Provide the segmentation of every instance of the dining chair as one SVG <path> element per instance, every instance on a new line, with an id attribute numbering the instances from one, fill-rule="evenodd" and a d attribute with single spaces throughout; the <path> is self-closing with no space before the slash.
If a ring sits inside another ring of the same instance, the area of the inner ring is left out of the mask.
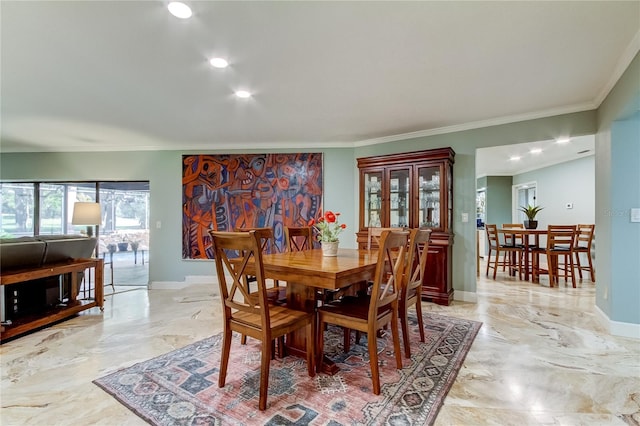
<path id="1" fill-rule="evenodd" d="M 582 273 L 583 270 L 588 271 L 590 275 L 591 282 L 595 282 L 595 271 L 592 262 L 592 245 L 595 228 L 595 224 L 578 224 L 577 229 L 576 242 L 574 247 L 576 270 L 577 268 L 580 280 L 583 278 Z M 580 256 L 581 253 L 586 255 L 588 265 L 583 266 L 581 263 Z"/>
<path id="2" fill-rule="evenodd" d="M 272 346 L 271 342 L 295 330 L 306 328 L 306 360 L 309 377 L 315 377 L 315 355 L 314 350 L 315 328 L 315 314 L 268 303 L 267 292 L 265 284 L 262 257 L 261 241 L 256 231 L 240 232 L 228 232 L 210 231 L 215 258 L 216 271 L 220 289 L 224 319 L 223 343 L 221 357 L 218 386 L 224 388 L 229 358 L 233 332 L 250 336 L 261 341 L 261 358 L 259 396 L 259 410 L 266 410 L 270 363 L 272 356 Z M 258 292 L 251 293 L 245 278 L 247 265 L 253 261 Z M 239 254 L 240 261 L 232 264 L 228 256 L 228 250 Z"/>
<path id="3" fill-rule="evenodd" d="M 522 255 L 529 255 L 524 251 L 525 246 L 524 241 L 525 236 L 521 234 L 512 234 L 504 233 L 503 236 L 504 246 L 515 247 L 519 247 L 523 249 Z M 525 229 L 524 224 L 522 223 L 507 223 L 502 225 L 502 229 Z M 503 261 L 503 273 L 506 269 L 507 263 Z M 515 257 L 515 251 L 510 255 Z"/>
<path id="4" fill-rule="evenodd" d="M 236 228 L 235 232 L 247 232 L 252 230 L 255 231 L 260 243 L 260 249 L 263 254 L 274 253 L 279 253 L 280 249 L 277 245 L 272 228 L 264 227 L 257 227 L 255 228 Z M 268 300 L 272 303 L 281 304 L 286 302 L 286 286 L 281 286 L 278 280 L 273 280 L 273 287 L 268 287 L 267 292 Z M 254 281 L 255 277 L 248 275 L 247 279 L 250 283 Z"/>
<path id="5" fill-rule="evenodd" d="M 285 242 L 285 250 L 289 252 L 308 250 L 313 247 L 312 227 L 294 227 L 284 226 Z"/>
<path id="6" fill-rule="evenodd" d="M 574 268 L 574 251 L 576 236 L 576 225 L 548 225 L 547 232 L 547 240 L 545 248 L 535 248 L 532 250 L 533 254 L 532 270 L 533 280 L 538 282 L 540 274 L 548 273 L 549 277 L 549 283 L 550 287 L 554 287 L 554 283 L 559 285 L 560 270 L 564 271 L 564 278 L 566 283 L 570 276 L 574 289 L 576 286 Z M 547 271 L 540 266 L 540 261 L 539 256 L 542 254 L 546 255 L 547 265 Z M 560 262 L 561 257 L 563 261 L 562 265 Z"/>
<path id="7" fill-rule="evenodd" d="M 398 325 L 399 318 L 398 307 L 398 298 L 406 259 L 409 231 L 384 231 L 381 236 L 374 279 L 374 283 L 370 297 L 353 298 L 346 302 L 342 299 L 325 304 L 318 308 L 318 355 L 317 366 L 323 355 L 325 324 L 332 324 L 345 328 L 352 329 L 367 333 L 368 347 L 373 388 L 373 394 L 380 395 L 380 382 L 378 360 L 377 331 L 386 325 L 391 329 L 397 368 L 401 370 L 402 364 Z M 388 262 L 393 270 L 391 274 L 386 274 L 386 266 Z"/>
<path id="8" fill-rule="evenodd" d="M 260 249 L 262 254 L 275 253 L 280 252 L 275 240 L 274 234 L 272 228 L 264 227 L 256 228 L 236 228 L 235 232 L 243 232 L 254 231 L 258 239 Z M 273 285 L 266 288 L 267 300 L 269 304 L 278 304 L 282 305 L 286 303 L 286 286 L 281 286 L 278 280 L 273 280 Z M 285 354 L 284 336 L 278 339 L 277 353 L 279 357 L 283 357 Z M 247 282 L 247 288 L 250 289 L 250 284 L 256 281 L 256 277 L 252 275 L 244 275 Z M 246 344 L 246 335 L 241 335 L 241 344 Z M 273 355 L 275 356 L 276 352 L 275 341 L 273 343 Z M 256 295 L 255 290 L 252 294 Z"/>
<path id="9" fill-rule="evenodd" d="M 370 250 L 377 248 L 379 245 L 381 236 L 384 231 L 401 231 L 404 229 L 400 227 L 369 227 L 367 235 L 367 249 Z"/>
<path id="10" fill-rule="evenodd" d="M 486 276 L 488 276 L 490 268 L 493 268 L 493 279 L 495 280 L 499 266 L 508 266 L 510 272 L 518 269 L 519 277 L 522 280 L 522 264 L 524 248 L 518 246 L 501 244 L 496 224 L 486 224 L 485 228 L 487 236 L 488 246 L 487 261 Z M 492 264 L 491 258 L 492 252 L 495 252 L 494 259 Z M 503 253 L 503 260 L 500 260 L 500 254 Z"/>
<path id="11" fill-rule="evenodd" d="M 426 265 L 429 247 L 431 233 L 431 229 L 416 229 L 410 231 L 408 255 L 402 282 L 399 300 L 399 316 L 402 329 L 405 357 L 409 359 L 411 355 L 410 346 L 410 342 L 408 330 L 408 308 L 415 305 L 420 337 L 420 341 L 424 343 L 425 339 L 421 300 L 421 290 L 426 271 Z"/>

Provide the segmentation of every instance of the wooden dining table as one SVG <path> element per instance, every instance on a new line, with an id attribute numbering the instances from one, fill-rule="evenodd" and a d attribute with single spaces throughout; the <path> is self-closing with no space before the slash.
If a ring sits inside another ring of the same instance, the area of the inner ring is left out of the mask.
<path id="1" fill-rule="evenodd" d="M 376 250 L 356 249 L 346 249 L 340 248 L 336 257 L 325 257 L 321 249 L 269 254 L 264 254 L 262 258 L 265 278 L 287 282 L 286 298 L 288 307 L 309 312 L 315 312 L 317 307 L 317 300 L 316 293 L 320 290 L 336 290 L 373 279 L 377 262 L 378 254 Z M 287 352 L 293 355 L 306 357 L 306 340 L 304 330 L 294 332 L 287 336 Z M 323 360 L 322 371 L 329 374 L 335 374 L 338 370 L 334 363 L 325 357 Z M 252 265 L 248 264 L 247 272 L 252 273 Z"/>
<path id="2" fill-rule="evenodd" d="M 510 235 L 513 237 L 522 236 L 524 251 L 524 277 L 525 281 L 528 281 L 530 277 L 530 266 L 529 253 L 531 253 L 531 248 L 540 246 L 540 236 L 548 233 L 547 229 L 537 229 L 515 228 L 499 228 L 497 233 L 505 235 Z M 534 243 L 531 245 L 531 236 L 533 236 Z M 513 241 L 515 241 L 514 237 Z"/>

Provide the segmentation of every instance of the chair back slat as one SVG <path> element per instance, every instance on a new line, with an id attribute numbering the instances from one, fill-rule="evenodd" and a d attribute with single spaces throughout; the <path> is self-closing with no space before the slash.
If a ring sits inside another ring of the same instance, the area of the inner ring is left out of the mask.
<path id="1" fill-rule="evenodd" d="M 402 297 L 406 300 L 413 292 L 421 287 L 423 282 L 425 271 L 431 233 L 431 229 L 413 229 L 410 231 L 409 244 L 409 248 L 406 265 L 406 270 L 403 276 L 403 280 Z"/>
<path id="2" fill-rule="evenodd" d="M 504 241 L 505 245 L 513 246 L 516 245 L 524 245 L 523 234 L 504 234 Z M 502 228 L 507 229 L 524 229 L 524 224 L 520 223 L 512 223 L 510 224 L 502 224 Z"/>
<path id="3" fill-rule="evenodd" d="M 285 227 L 285 243 L 286 251 L 291 252 L 308 250 L 312 248 L 312 227 Z"/>
<path id="4" fill-rule="evenodd" d="M 280 253 L 281 251 L 276 242 L 272 228 L 264 227 L 252 228 L 248 228 L 236 228 L 235 231 L 238 232 L 242 232 L 255 231 L 258 238 L 259 244 L 260 249 L 263 254 L 269 254 Z"/>
<path id="5" fill-rule="evenodd" d="M 572 251 L 575 244 L 576 230 L 576 225 L 548 225 L 547 240 L 547 250 L 551 251 L 555 250 Z"/>
<path id="6" fill-rule="evenodd" d="M 593 239 L 595 228 L 595 224 L 577 224 L 576 248 L 588 249 L 586 250 L 590 252 Z"/>
<path id="7" fill-rule="evenodd" d="M 367 246 L 367 250 L 375 249 L 376 247 L 380 247 L 380 242 L 383 231 L 401 231 L 404 229 L 400 227 L 368 227 Z"/>
<path id="8" fill-rule="evenodd" d="M 369 305 L 369 321 L 373 320 L 378 314 L 382 310 L 392 303 L 397 303 L 403 276 L 406 259 L 409 231 L 391 231 L 387 230 L 382 233 L 380 240 L 380 246 L 378 250 L 378 258 L 371 295 L 371 302 Z M 391 274 L 387 274 L 387 265 L 390 265 Z"/>
<path id="9" fill-rule="evenodd" d="M 226 316 L 231 316 L 231 310 L 261 315 L 263 327 L 269 327 L 269 306 L 267 302 L 266 288 L 264 282 L 264 271 L 262 261 L 262 252 L 257 231 L 236 232 L 208 231 L 211 236 L 215 259 L 217 276 L 224 310 Z M 253 276 L 258 287 L 257 297 L 251 295 L 247 274 L 247 267 L 251 262 L 254 266 Z M 240 260 L 235 259 L 233 263 L 228 256 L 229 252 L 236 252 Z"/>
<path id="10" fill-rule="evenodd" d="M 497 229 L 497 225 L 495 224 L 486 224 L 485 227 L 486 232 L 487 236 L 487 239 L 489 246 L 495 248 L 499 246 L 499 235 Z"/>

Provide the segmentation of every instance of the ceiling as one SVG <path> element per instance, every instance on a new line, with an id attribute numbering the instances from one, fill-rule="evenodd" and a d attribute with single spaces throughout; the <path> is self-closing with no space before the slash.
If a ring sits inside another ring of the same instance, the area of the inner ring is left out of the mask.
<path id="1" fill-rule="evenodd" d="M 559 143 L 555 140 L 549 140 L 484 148 L 476 150 L 476 177 L 489 176 L 511 176 L 585 157 L 595 155 L 595 135 L 587 135 L 586 136 L 574 137 L 563 143 Z"/>
<path id="2" fill-rule="evenodd" d="M 640 48 L 640 1 L 500 2 L 417 1 L 353 2 L 236 2 L 208 1 L 190 2 L 195 16 L 183 21 L 168 14 L 165 1 L 4 1 L 0 2 L 1 29 L 1 152 L 195 149 L 280 148 L 357 146 L 597 108 Z M 231 66 L 222 70 L 211 68 L 208 58 L 226 56 Z M 254 93 L 250 99 L 237 99 L 232 92 L 242 88 Z"/>

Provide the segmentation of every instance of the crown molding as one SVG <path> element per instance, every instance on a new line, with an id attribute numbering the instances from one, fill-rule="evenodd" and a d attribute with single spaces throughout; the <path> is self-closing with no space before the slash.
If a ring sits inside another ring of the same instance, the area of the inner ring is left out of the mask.
<path id="1" fill-rule="evenodd" d="M 360 147 L 416 138 L 464 131 L 469 130 L 513 123 L 523 121 L 532 120 L 559 115 L 581 112 L 591 110 L 597 108 L 594 102 L 586 102 L 584 103 L 576 104 L 537 112 L 508 116 L 473 122 L 407 133 L 359 141 L 353 144 L 354 147 Z"/>
<path id="2" fill-rule="evenodd" d="M 608 81 L 594 100 L 597 109 L 598 108 L 613 88 L 622 75 L 624 73 L 640 50 L 640 29 L 634 37 L 623 53 L 613 73 Z"/>

